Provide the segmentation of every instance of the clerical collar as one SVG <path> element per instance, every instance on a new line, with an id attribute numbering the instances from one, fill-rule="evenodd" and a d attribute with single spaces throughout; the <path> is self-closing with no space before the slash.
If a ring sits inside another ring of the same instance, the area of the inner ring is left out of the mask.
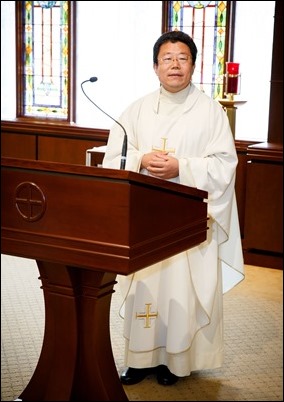
<path id="1" fill-rule="evenodd" d="M 190 89 L 190 83 L 187 87 L 180 91 L 176 93 L 174 93 L 167 91 L 162 85 L 160 88 L 160 102 L 171 103 L 179 104 L 184 103 L 186 99 L 188 96 Z"/>

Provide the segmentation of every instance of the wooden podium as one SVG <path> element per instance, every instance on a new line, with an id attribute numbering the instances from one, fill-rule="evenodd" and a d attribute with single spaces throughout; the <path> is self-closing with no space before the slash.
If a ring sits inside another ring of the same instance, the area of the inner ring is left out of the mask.
<path id="1" fill-rule="evenodd" d="M 45 303 L 45 329 L 42 349 L 36 369 L 28 385 L 19 397 L 24 401 L 119 401 L 128 400 L 119 379 L 112 352 L 109 327 L 111 297 L 117 274 L 126 275 L 199 244 L 206 239 L 207 227 L 207 192 L 128 171 L 107 169 L 47 162 L 5 158 L 1 159 L 1 226 L 2 253 L 37 260 Z"/>

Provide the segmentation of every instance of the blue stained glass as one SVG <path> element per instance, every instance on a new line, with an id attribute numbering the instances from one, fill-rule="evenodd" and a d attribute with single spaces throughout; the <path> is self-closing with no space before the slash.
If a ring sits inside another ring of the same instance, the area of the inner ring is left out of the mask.
<path id="1" fill-rule="evenodd" d="M 38 4 L 43 8 L 48 9 L 53 7 L 54 5 L 55 7 L 56 1 L 37 1 Z"/>

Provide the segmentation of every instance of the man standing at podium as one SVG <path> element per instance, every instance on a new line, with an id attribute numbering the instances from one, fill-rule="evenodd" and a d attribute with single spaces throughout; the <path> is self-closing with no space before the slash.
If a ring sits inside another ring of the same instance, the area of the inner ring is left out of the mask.
<path id="1" fill-rule="evenodd" d="M 189 376 L 193 371 L 220 367 L 223 362 L 223 294 L 232 288 L 244 278 L 242 250 L 234 186 L 237 162 L 237 156 L 233 137 L 226 114 L 220 104 L 197 89 L 191 81 L 194 72 L 197 50 L 195 43 L 187 34 L 179 31 L 163 33 L 153 47 L 154 70 L 160 82 L 158 89 L 131 104 L 121 115 L 120 121 L 127 133 L 128 141 L 126 169 L 199 189 L 208 192 L 208 227 L 207 240 L 199 245 L 163 261 L 145 268 L 130 276 L 118 276 L 124 301 L 123 306 L 126 368 L 120 376 L 121 382 L 126 385 L 140 382 L 149 374 L 155 374 L 160 385 L 171 385 L 177 382 L 179 377 Z M 103 167 L 120 169 L 123 130 L 117 123 L 110 131 Z M 147 325 L 138 316 L 142 311 L 151 318 Z"/>

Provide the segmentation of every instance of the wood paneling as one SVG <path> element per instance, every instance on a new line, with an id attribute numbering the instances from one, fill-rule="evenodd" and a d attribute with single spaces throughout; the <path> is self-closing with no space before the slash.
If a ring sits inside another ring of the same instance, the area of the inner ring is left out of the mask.
<path id="1" fill-rule="evenodd" d="M 253 264 L 257 259 L 257 255 L 260 262 L 256 265 L 261 265 L 277 268 L 283 268 L 283 146 L 279 144 L 262 143 L 254 145 L 248 147 L 247 154 L 247 163 L 245 189 L 245 198 L 244 213 L 245 211 L 244 227 L 243 248 L 245 252 L 245 262 Z"/>
<path id="2" fill-rule="evenodd" d="M 27 159 L 36 159 L 36 138 L 34 135 L 18 134 L 9 133 L 1 132 L 1 156 L 8 157 L 15 157 Z"/>
<path id="3" fill-rule="evenodd" d="M 278 164 L 253 161 L 249 161 L 247 172 L 247 179 L 246 214 L 244 238 L 246 248 L 251 249 L 260 250 L 278 253 L 283 253 L 283 170 L 282 166 Z"/>
<path id="4" fill-rule="evenodd" d="M 79 141 L 76 139 L 53 137 L 39 137 L 38 142 L 38 160 L 49 161 L 53 161 L 65 163 L 76 164 L 81 164 L 85 165 L 86 157 L 86 150 L 94 146 L 94 141 Z"/>
<path id="5" fill-rule="evenodd" d="M 246 203 L 245 201 L 245 245 L 246 249 L 251 249 L 267 251 L 274 253 L 283 253 L 283 146 L 279 144 L 263 143 L 248 147 L 247 158 Z"/>
<path id="6" fill-rule="evenodd" d="M 109 131 L 101 129 L 93 129 L 72 125 L 57 123 L 37 122 L 17 119 L 12 121 L 1 121 L 1 155 L 7 157 L 50 161 L 85 165 L 86 157 L 85 158 L 86 150 L 98 146 L 106 145 Z"/>

